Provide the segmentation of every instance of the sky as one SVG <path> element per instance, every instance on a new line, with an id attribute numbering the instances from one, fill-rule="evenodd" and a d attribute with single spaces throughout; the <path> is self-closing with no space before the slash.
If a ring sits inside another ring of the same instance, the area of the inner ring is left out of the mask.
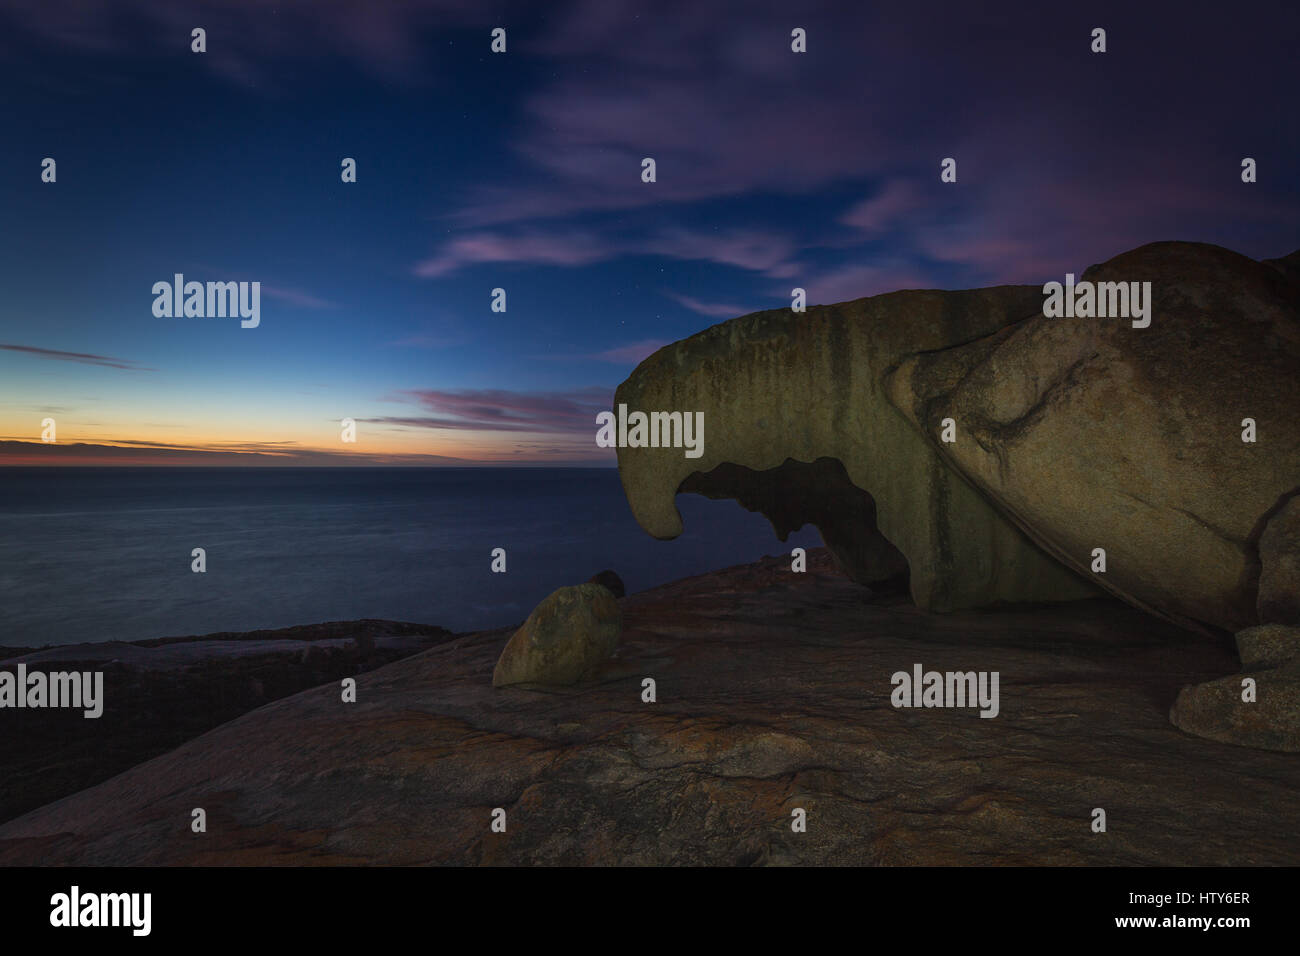
<path id="1" fill-rule="evenodd" d="M 0 1 L 0 464 L 613 464 L 613 450 L 595 447 L 595 414 L 611 407 L 613 390 L 653 350 L 740 314 L 789 306 L 793 287 L 805 288 L 811 305 L 906 289 L 1053 282 L 1150 240 L 1212 241 L 1260 259 L 1300 248 L 1294 51 L 1300 25 L 1296 4 L 901 4 L 590 0 L 570 3 L 412 2 L 105 0 Z M 236 317 L 155 317 L 153 286 L 180 273 L 188 280 L 261 282 L 260 325 L 243 329 Z M 1258 182 L 1241 182 L 1242 158 L 1257 160 Z M 957 182 L 940 182 L 940 162 L 957 159 Z M 1093 28 L 1106 29 L 1107 52 L 1091 52 Z M 356 183 L 341 182 L 343 158 L 356 159 Z M 192 28 L 206 30 L 206 53 L 192 52 Z M 806 30 L 806 53 L 791 51 L 792 29 Z M 506 312 L 491 311 L 492 289 L 506 289 Z M 506 30 L 506 53 L 490 51 L 495 27 Z M 56 159 L 57 181 L 42 182 L 43 158 Z M 656 159 L 656 182 L 642 182 L 643 158 Z M 57 442 L 41 442 L 44 418 L 55 419 Z M 342 419 L 356 421 L 356 443 L 342 442 Z"/>

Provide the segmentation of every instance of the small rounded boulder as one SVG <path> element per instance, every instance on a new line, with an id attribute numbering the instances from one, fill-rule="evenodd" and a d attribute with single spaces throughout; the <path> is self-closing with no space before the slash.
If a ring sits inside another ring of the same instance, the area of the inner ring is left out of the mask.
<path id="1" fill-rule="evenodd" d="M 621 611 L 609 588 L 591 583 L 559 588 L 540 603 L 504 648 L 494 670 L 493 685 L 499 687 L 516 684 L 572 685 L 591 674 L 616 648 L 621 630 Z"/>

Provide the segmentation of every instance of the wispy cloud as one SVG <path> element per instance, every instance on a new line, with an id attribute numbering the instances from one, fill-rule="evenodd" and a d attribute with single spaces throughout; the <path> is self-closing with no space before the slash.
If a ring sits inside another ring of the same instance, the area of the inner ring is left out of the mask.
<path id="1" fill-rule="evenodd" d="M 903 263 L 882 263 L 843 266 L 813 277 L 805 285 L 808 304 L 830 304 L 899 290 L 936 288 L 936 283 L 923 272 Z"/>
<path id="2" fill-rule="evenodd" d="M 0 344 L 0 350 L 4 350 L 31 355 L 40 358 L 88 364 L 134 371 L 158 371 L 155 369 L 144 366 L 134 361 L 89 353 L 81 353 L 10 344 Z"/>
<path id="3" fill-rule="evenodd" d="M 134 441 L 129 440 L 110 444 L 75 442 L 45 443 L 16 440 L 0 440 L 0 465 L 62 464 L 66 465 L 87 464 L 244 466 L 255 465 L 277 466 L 406 465 L 419 466 L 471 464 L 470 460 L 446 456 L 415 453 L 382 454 L 359 451 L 336 452 L 317 449 L 287 447 L 281 443 L 219 443 L 201 446 Z"/>
<path id="4" fill-rule="evenodd" d="M 739 316 L 751 311 L 739 306 L 721 303 L 706 303 L 687 295 L 666 291 L 665 295 L 692 311 L 709 317 L 730 318 Z"/>
<path id="5" fill-rule="evenodd" d="M 761 273 L 774 278 L 788 277 L 797 273 L 797 267 L 792 260 L 796 251 L 795 243 L 787 237 L 771 231 L 748 229 L 735 229 L 724 232 L 674 229 L 662 233 L 647 240 L 642 248 L 646 252 L 679 259 L 712 262 Z"/>
<path id="6" fill-rule="evenodd" d="M 502 263 L 578 267 L 631 255 L 647 255 L 725 265 L 778 278 L 794 275 L 799 271 L 793 260 L 798 247 L 790 238 L 771 230 L 744 229 L 702 230 L 677 227 L 628 236 L 621 222 L 604 225 L 590 225 L 580 229 L 564 226 L 542 227 L 536 226 L 521 230 L 479 231 L 450 240 L 428 258 L 416 264 L 412 272 L 422 278 L 441 278 L 472 265 Z"/>
<path id="7" fill-rule="evenodd" d="M 364 419 L 369 422 L 438 430 L 579 433 L 594 435 L 595 413 L 610 408 L 613 387 L 592 387 L 567 392 L 521 392 L 506 390 L 402 390 L 396 396 L 423 408 L 428 414 Z"/>
<path id="8" fill-rule="evenodd" d="M 466 228 L 503 228 L 582 216 L 637 220 L 674 206 L 812 194 L 867 182 L 866 195 L 817 232 L 783 239 L 775 219 L 771 241 L 712 241 L 690 234 L 620 247 L 621 231 L 610 235 L 613 249 L 720 263 L 784 279 L 833 268 L 815 258 L 820 249 L 884 244 L 912 270 L 897 281 L 932 285 L 931 270 L 959 276 L 967 284 L 1041 280 L 1160 237 L 1222 242 L 1247 250 L 1299 213 L 1293 194 L 1239 188 L 1235 156 L 1221 144 L 1250 136 L 1264 116 L 1242 112 L 1231 135 L 1191 121 L 1187 109 L 1143 109 L 1132 92 L 1149 76 L 1160 76 L 1163 85 L 1198 89 L 1197 112 L 1231 112 L 1231 57 L 1192 70 L 1171 45 L 1153 46 L 1140 71 L 1126 65 L 1104 74 L 1053 65 L 1083 49 L 1062 35 L 1050 44 L 1033 42 L 1044 21 L 1004 11 L 1001 15 L 951 10 L 939 18 L 814 3 L 808 7 L 810 53 L 790 55 L 785 9 L 776 3 L 695 0 L 689 16 L 639 17 L 637 4 L 584 0 L 560 10 L 534 46 L 541 55 L 586 62 L 590 68 L 539 85 L 514 133 L 514 146 L 529 168 L 506 184 L 470 192 L 452 221 Z M 1271 78 L 1260 89 L 1281 89 L 1281 44 L 1243 22 L 1217 25 L 1208 12 L 1188 10 L 1183 29 L 1221 36 L 1223 46 L 1249 54 Z M 827 293 L 879 291 L 888 271 L 847 262 L 820 281 Z M 914 56 L 919 36 L 930 56 L 973 78 L 971 91 L 958 98 Z M 1075 103 L 1072 124 L 1108 132 L 1084 150 L 1059 135 L 1061 102 Z M 1026 52 L 1011 73 L 988 70 L 989 47 Z M 1133 13 L 1125 32 L 1160 31 L 1156 12 Z M 658 182 L 644 185 L 635 178 L 644 155 L 658 160 Z M 959 161 L 958 183 L 940 183 L 939 162 L 950 155 Z M 1044 84 L 1025 84 L 1028 75 L 1051 76 Z M 794 264 L 811 252 L 815 260 L 805 269 Z"/>
<path id="9" fill-rule="evenodd" d="M 573 267 L 591 264 L 617 255 L 617 249 L 593 234 L 570 230 L 547 232 L 532 230 L 522 234 L 508 235 L 482 232 L 459 237 L 449 242 L 431 257 L 417 264 L 414 269 L 415 275 L 425 278 L 440 278 L 466 266 L 489 263 L 523 263 Z"/>
<path id="10" fill-rule="evenodd" d="M 222 281 L 256 281 L 260 283 L 261 293 L 270 298 L 296 307 L 319 310 L 338 309 L 338 304 L 299 287 L 266 281 L 263 277 L 247 269 L 229 269 L 206 262 L 195 261 L 187 264 L 185 273 L 189 278 L 193 274 L 203 274 L 222 277 Z"/>
<path id="11" fill-rule="evenodd" d="M 670 343 L 668 339 L 646 339 L 595 352 L 551 352 L 531 356 L 535 360 L 553 362 L 604 362 L 614 364 L 637 365 L 647 357 Z"/>
<path id="12" fill-rule="evenodd" d="M 899 225 L 906 215 L 926 206 L 925 199 L 912 184 L 896 179 L 887 182 L 872 196 L 854 205 L 841 218 L 841 222 L 869 236 L 878 236 Z"/>
<path id="13" fill-rule="evenodd" d="M 596 361 L 624 364 L 638 364 L 650 355 L 669 344 L 669 340 L 655 339 L 648 339 L 609 349 L 585 356 L 586 358 Z"/>

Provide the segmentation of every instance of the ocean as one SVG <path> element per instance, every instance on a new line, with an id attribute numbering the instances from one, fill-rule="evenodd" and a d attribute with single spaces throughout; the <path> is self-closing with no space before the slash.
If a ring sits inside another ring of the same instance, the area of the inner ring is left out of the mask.
<path id="1" fill-rule="evenodd" d="M 127 468 L 0 467 L 0 647 L 133 640 L 366 618 L 419 622 L 465 631 L 520 623 L 540 600 L 559 586 L 580 583 L 605 567 L 617 571 L 631 593 L 679 578 L 822 543 L 810 526 L 779 542 L 766 519 L 730 501 L 713 501 L 692 494 L 677 496 L 686 529 L 675 541 L 655 541 L 635 523 L 615 469 Z M 506 549 L 507 572 L 490 572 L 492 550 Z M 206 551 L 206 573 L 191 571 L 195 547 Z"/>

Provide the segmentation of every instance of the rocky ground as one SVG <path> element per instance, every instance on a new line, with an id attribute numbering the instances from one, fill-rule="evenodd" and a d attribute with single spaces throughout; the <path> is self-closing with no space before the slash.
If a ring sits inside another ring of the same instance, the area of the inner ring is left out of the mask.
<path id="1" fill-rule="evenodd" d="M 336 681 L 266 704 L 105 782 L 0 826 L 0 864 L 972 864 L 1203 865 L 1300 864 L 1300 755 L 1234 747 L 1183 734 L 1167 718 L 1180 687 L 1238 671 L 1231 640 L 1192 635 L 1109 599 L 937 616 L 921 612 L 897 594 L 874 594 L 835 572 L 825 552 L 812 552 L 807 574 L 791 575 L 786 557 L 690 579 L 622 599 L 624 630 L 619 650 L 591 682 L 564 689 L 492 688 L 492 670 L 510 631 L 462 635 L 358 677 L 359 701 L 343 704 Z M 890 676 L 919 662 L 926 669 L 999 671 L 1000 714 L 983 720 L 974 709 L 894 709 Z M 191 810 L 207 811 L 207 833 L 190 832 Z M 807 832 L 792 832 L 792 810 L 806 810 Z M 657 702 L 642 702 L 642 680 L 656 681 Z M 489 829 L 495 807 L 506 811 L 505 833 Z M 1092 832 L 1093 809 L 1105 809 L 1107 832 Z"/>

